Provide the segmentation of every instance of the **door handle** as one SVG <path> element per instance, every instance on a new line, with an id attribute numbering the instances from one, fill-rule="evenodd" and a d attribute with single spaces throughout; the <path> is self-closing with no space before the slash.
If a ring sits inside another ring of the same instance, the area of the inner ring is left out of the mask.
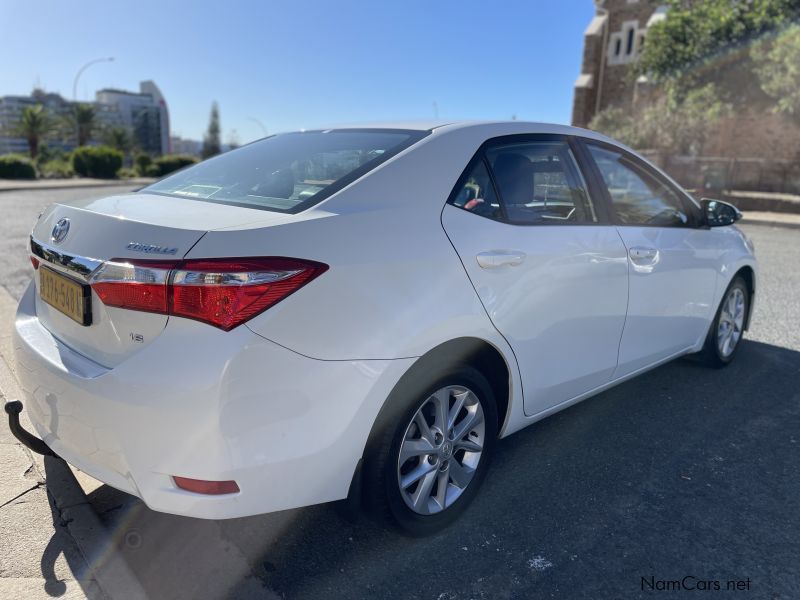
<path id="1" fill-rule="evenodd" d="M 629 250 L 629 255 L 632 261 L 633 262 L 640 265 L 645 265 L 657 263 L 659 257 L 659 253 L 657 249 L 648 247 L 631 247 Z"/>
<path id="2" fill-rule="evenodd" d="M 481 268 L 488 269 L 497 268 L 505 266 L 518 266 L 524 261 L 526 254 L 520 251 L 502 250 L 495 250 L 478 253 L 476 257 L 478 264 Z"/>

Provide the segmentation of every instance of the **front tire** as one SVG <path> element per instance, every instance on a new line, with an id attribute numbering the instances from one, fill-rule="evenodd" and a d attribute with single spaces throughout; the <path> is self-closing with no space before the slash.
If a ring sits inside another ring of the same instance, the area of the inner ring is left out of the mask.
<path id="1" fill-rule="evenodd" d="M 717 367 L 724 367 L 732 362 L 740 346 L 749 309 L 750 292 L 746 283 L 742 277 L 736 276 L 725 292 L 709 331 L 701 355 L 703 361 L 710 366 Z"/>
<path id="2" fill-rule="evenodd" d="M 395 405 L 385 412 L 381 428 L 365 459 L 364 500 L 378 515 L 408 534 L 417 537 L 429 535 L 442 529 L 457 519 L 475 496 L 487 472 L 497 435 L 497 408 L 492 389 L 485 377 L 473 367 L 464 365 L 448 369 L 433 377 L 428 385 L 418 386 L 418 390 L 390 399 Z"/>

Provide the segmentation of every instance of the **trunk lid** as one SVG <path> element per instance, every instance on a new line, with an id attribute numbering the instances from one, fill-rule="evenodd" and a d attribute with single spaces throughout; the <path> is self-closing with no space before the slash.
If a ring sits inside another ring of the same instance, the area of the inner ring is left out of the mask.
<path id="1" fill-rule="evenodd" d="M 91 324 L 87 326 L 76 321 L 42 299 L 42 270 L 47 269 L 82 285 L 88 285 L 88 275 L 103 262 L 112 259 L 133 259 L 174 260 L 182 258 L 210 229 L 263 226 L 288 220 L 286 215 L 242 207 L 198 202 L 189 199 L 142 193 L 135 193 L 70 204 L 53 204 L 41 215 L 32 232 L 32 248 L 36 248 L 40 264 L 35 274 L 36 289 L 36 311 L 40 321 L 53 335 L 75 350 L 106 367 L 112 368 L 153 341 L 164 329 L 169 318 L 165 315 L 105 306 L 93 290 L 90 295 Z M 59 241 L 53 229 L 66 220 L 69 224 L 66 234 Z"/>

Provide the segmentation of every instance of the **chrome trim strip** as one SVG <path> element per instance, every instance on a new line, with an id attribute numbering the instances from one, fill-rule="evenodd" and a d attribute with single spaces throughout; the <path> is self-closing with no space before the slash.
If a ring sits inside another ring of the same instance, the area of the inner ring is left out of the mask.
<path id="1" fill-rule="evenodd" d="M 49 264 L 54 265 L 73 274 L 78 276 L 87 281 L 91 275 L 105 261 L 87 257 L 72 255 L 59 251 L 47 244 L 37 241 L 32 235 L 30 238 L 30 247 L 32 254 Z"/>

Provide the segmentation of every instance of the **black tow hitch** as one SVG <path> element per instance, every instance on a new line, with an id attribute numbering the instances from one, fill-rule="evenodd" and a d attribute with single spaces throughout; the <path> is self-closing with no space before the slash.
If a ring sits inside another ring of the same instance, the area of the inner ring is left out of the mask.
<path id="1" fill-rule="evenodd" d="M 47 456 L 58 457 L 44 442 L 24 429 L 20 423 L 19 416 L 23 409 L 23 404 L 19 401 L 10 401 L 5 403 L 5 411 L 9 417 L 9 427 L 13 435 L 24 445 L 34 452 Z"/>

